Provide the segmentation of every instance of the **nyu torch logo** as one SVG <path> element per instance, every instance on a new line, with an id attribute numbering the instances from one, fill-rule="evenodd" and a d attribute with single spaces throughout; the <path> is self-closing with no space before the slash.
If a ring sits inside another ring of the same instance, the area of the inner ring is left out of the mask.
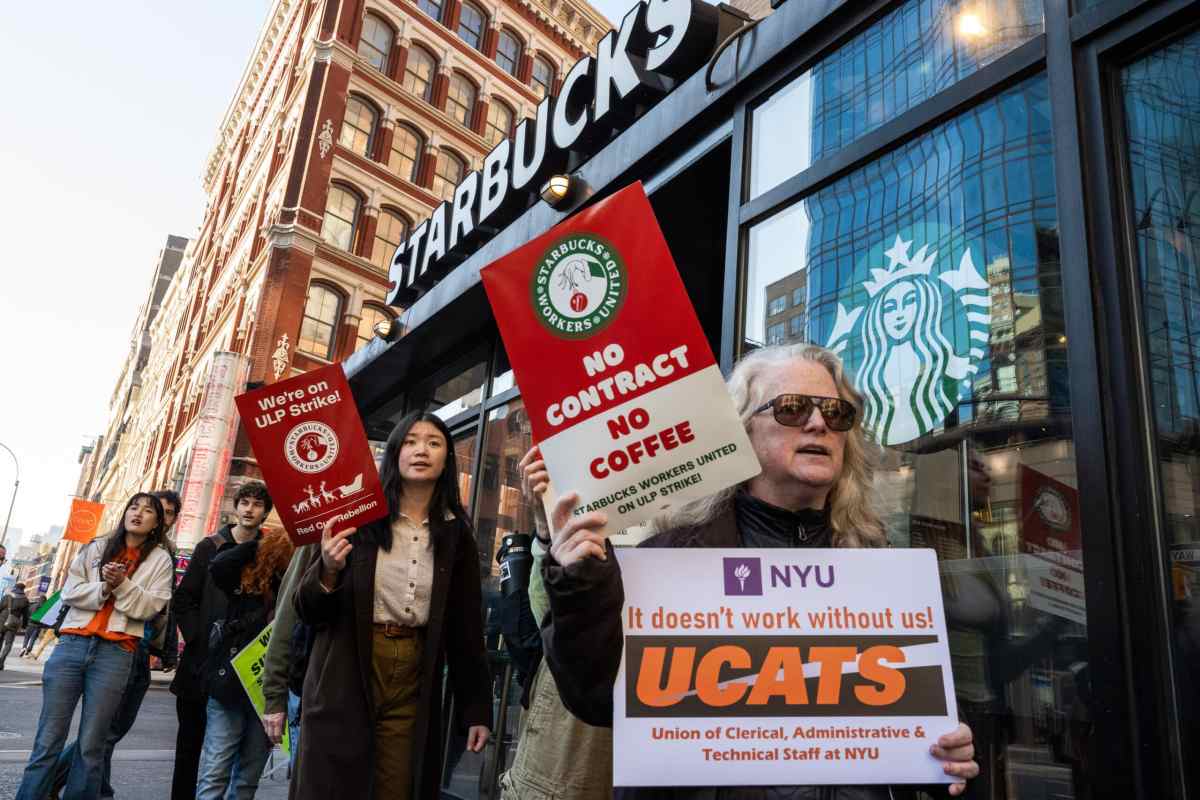
<path id="1" fill-rule="evenodd" d="M 757 558 L 735 558 L 723 558 L 724 576 L 724 587 L 726 596 L 759 596 L 763 595 L 762 582 L 761 560 Z"/>
<path id="2" fill-rule="evenodd" d="M 990 336 L 991 304 L 988 282 L 975 267 L 969 247 L 961 255 L 957 268 L 934 273 L 938 252 L 924 245 L 910 256 L 913 241 L 896 236 L 891 248 L 882 253 L 887 268 L 870 268 L 870 277 L 861 284 L 867 295 L 866 303 L 849 310 L 839 301 L 836 319 L 826 346 L 840 354 L 857 375 L 858 387 L 866 397 L 864 423 L 882 445 L 895 446 L 916 439 L 938 428 L 971 388 L 969 381 L 979 371 Z M 944 294 L 947 288 L 953 296 L 946 308 Z M 867 257 L 873 260 L 880 256 L 874 252 Z"/>

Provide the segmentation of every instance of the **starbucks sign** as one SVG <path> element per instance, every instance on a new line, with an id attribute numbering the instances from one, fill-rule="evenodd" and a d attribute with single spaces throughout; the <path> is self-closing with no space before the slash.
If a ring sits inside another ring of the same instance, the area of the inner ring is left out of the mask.
<path id="1" fill-rule="evenodd" d="M 539 322 L 557 337 L 569 339 L 587 338 L 606 328 L 615 318 L 623 303 L 627 289 L 627 273 L 620 256 L 610 243 L 593 234 L 582 233 L 571 235 L 556 242 L 544 253 L 533 275 L 531 288 L 534 309 Z"/>

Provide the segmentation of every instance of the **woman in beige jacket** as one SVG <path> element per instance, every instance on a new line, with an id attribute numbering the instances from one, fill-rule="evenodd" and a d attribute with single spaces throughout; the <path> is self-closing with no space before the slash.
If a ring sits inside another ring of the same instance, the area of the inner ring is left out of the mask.
<path id="1" fill-rule="evenodd" d="M 56 762 L 66 742 L 75 708 L 83 698 L 78 753 L 72 764 L 63 797 L 68 798 L 94 798 L 99 796 L 105 738 L 125 688 L 138 640 L 153 633 L 148 624 L 170 601 L 173 560 L 162 546 L 165 527 L 163 505 L 149 493 L 136 493 L 127 503 L 116 531 L 85 546 L 72 563 L 61 596 L 69 608 L 61 627 L 61 638 L 43 672 L 43 702 L 34 744 L 16 800 L 40 800 L 47 795 L 53 782 Z"/>

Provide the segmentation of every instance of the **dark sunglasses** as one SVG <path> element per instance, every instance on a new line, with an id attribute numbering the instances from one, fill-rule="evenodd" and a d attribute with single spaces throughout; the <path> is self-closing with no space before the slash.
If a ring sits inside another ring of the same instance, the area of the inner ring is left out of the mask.
<path id="1" fill-rule="evenodd" d="M 780 394 L 754 411 L 755 415 L 772 408 L 774 417 L 779 424 L 792 427 L 803 427 L 810 418 L 813 408 L 819 409 L 827 427 L 832 430 L 842 432 L 850 430 L 854 424 L 857 412 L 854 406 L 844 399 L 796 394 Z"/>

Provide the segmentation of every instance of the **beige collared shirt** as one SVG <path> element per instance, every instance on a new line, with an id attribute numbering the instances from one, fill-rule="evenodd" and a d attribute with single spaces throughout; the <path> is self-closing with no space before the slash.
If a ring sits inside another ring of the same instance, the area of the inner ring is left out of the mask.
<path id="1" fill-rule="evenodd" d="M 392 524 L 393 543 L 390 552 L 379 549 L 375 569 L 373 621 L 379 623 L 391 622 L 410 627 L 424 627 L 428 621 L 434 569 L 434 555 L 428 519 L 418 524 L 401 513 Z"/>

